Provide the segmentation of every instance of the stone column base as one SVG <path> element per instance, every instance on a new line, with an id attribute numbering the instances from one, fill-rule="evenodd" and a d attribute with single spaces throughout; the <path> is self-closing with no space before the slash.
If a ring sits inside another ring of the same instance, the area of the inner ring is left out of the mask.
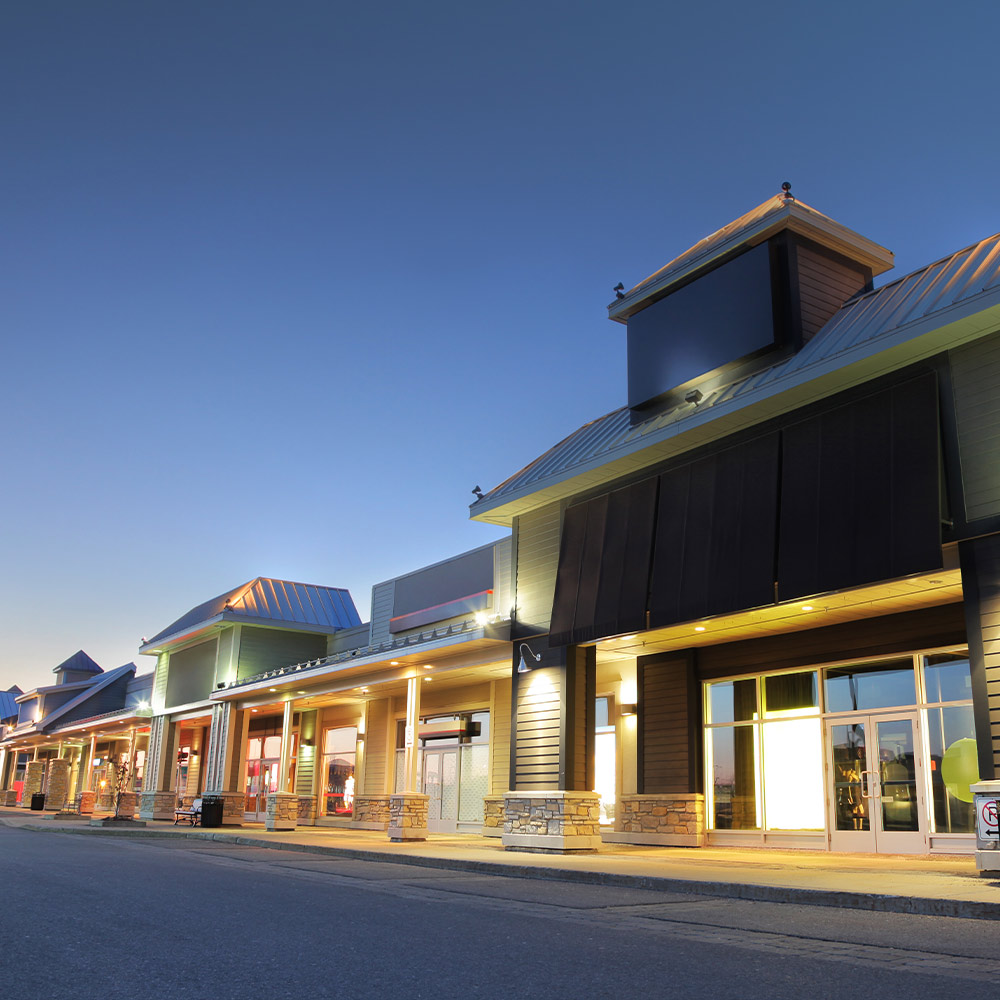
<path id="1" fill-rule="evenodd" d="M 117 815 L 123 818 L 134 818 L 137 806 L 137 795 L 133 792 L 126 792 L 122 794 L 120 804 Z"/>
<path id="2" fill-rule="evenodd" d="M 702 847 L 705 840 L 705 795 L 693 793 L 676 794 L 642 794 L 622 795 L 619 799 L 619 820 L 614 831 L 604 833 L 604 840 L 608 842 L 673 846 Z"/>
<path id="3" fill-rule="evenodd" d="M 172 791 L 152 791 L 141 793 L 140 818 L 144 820 L 173 820 L 177 799 L 176 794 Z"/>
<path id="4" fill-rule="evenodd" d="M 297 825 L 298 797 L 292 793 L 277 792 L 268 794 L 265 824 L 265 828 L 269 831 L 295 830 Z"/>
<path id="5" fill-rule="evenodd" d="M 71 763 L 69 759 L 60 757 L 50 760 L 45 784 L 46 808 L 62 810 L 66 803 L 68 798 Z"/>
<path id="6" fill-rule="evenodd" d="M 317 809 L 315 797 L 310 796 L 298 796 L 297 825 L 307 825 L 312 826 L 316 824 Z"/>
<path id="7" fill-rule="evenodd" d="M 421 793 L 392 794 L 389 798 L 389 820 L 387 828 L 388 837 L 392 841 L 425 840 L 428 832 L 427 825 L 429 796 Z"/>
<path id="8" fill-rule="evenodd" d="M 42 791 L 44 768 L 44 761 L 29 761 L 26 766 L 26 772 L 22 792 L 21 807 L 30 808 L 32 795 Z"/>
<path id="9" fill-rule="evenodd" d="M 77 811 L 82 815 L 93 815 L 95 804 L 95 793 L 92 791 L 85 791 L 78 794 L 77 799 Z"/>
<path id="10" fill-rule="evenodd" d="M 223 813 L 222 822 L 223 826 L 240 826 L 244 823 L 245 797 L 242 792 L 220 791 L 210 791 L 206 790 L 205 795 L 217 795 L 223 799 Z"/>
<path id="11" fill-rule="evenodd" d="M 504 811 L 505 815 L 502 842 L 505 849 L 549 853 L 594 852 L 601 846 L 599 819 L 599 794 L 588 791 L 508 791 L 504 796 Z"/>
<path id="12" fill-rule="evenodd" d="M 0 791 L 0 806 L 12 807 L 17 805 L 17 791 L 13 789 Z"/>
<path id="13" fill-rule="evenodd" d="M 389 795 L 356 795 L 353 803 L 352 825 L 358 829 L 379 830 L 387 830 L 389 823 Z"/>
<path id="14" fill-rule="evenodd" d="M 484 796 L 484 819 L 482 831 L 482 836 L 502 837 L 505 818 L 504 811 L 504 795 L 499 795 Z"/>

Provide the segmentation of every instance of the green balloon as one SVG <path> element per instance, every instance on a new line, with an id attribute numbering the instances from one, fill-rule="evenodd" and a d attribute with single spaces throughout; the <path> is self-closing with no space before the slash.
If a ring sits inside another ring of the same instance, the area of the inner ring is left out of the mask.
<path id="1" fill-rule="evenodd" d="M 970 789 L 970 785 L 979 781 L 977 742 L 969 737 L 958 740 L 948 747 L 942 759 L 941 766 L 942 778 L 948 790 L 955 798 L 968 803 L 973 802 L 974 797 Z"/>

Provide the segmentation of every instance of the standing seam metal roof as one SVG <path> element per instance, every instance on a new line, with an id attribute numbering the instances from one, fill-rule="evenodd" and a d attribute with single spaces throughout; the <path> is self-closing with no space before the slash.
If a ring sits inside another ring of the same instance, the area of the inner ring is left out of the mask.
<path id="1" fill-rule="evenodd" d="M 317 586 L 269 578 L 259 577 L 195 607 L 147 641 L 144 646 L 153 644 L 166 637 L 191 630 L 197 626 L 222 615 L 237 622 L 241 619 L 293 623 L 333 630 L 360 625 L 361 621 L 351 596 L 346 589 Z"/>
<path id="2" fill-rule="evenodd" d="M 907 328 L 937 316 L 943 326 L 950 318 L 945 314 L 959 306 L 970 306 L 977 297 L 990 292 L 988 305 L 995 305 L 1000 291 L 1000 234 L 995 235 L 870 292 L 863 293 L 847 301 L 798 353 L 761 372 L 708 394 L 699 404 L 684 402 L 635 424 L 627 405 L 583 426 L 469 506 L 473 516 L 502 500 L 529 493 L 543 481 L 567 477 L 577 468 L 601 458 L 631 451 L 637 441 L 706 412 L 722 403 L 740 399 L 764 387 L 790 381 L 813 367 L 828 366 L 861 348 L 878 350 L 880 341 L 903 334 Z"/>

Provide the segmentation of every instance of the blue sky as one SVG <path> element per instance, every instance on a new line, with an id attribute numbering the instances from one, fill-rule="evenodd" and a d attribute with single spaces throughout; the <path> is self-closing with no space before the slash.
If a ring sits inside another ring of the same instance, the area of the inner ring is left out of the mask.
<path id="1" fill-rule="evenodd" d="M 895 251 L 898 276 L 1000 229 L 994 55 L 1000 12 L 995 4 L 551 3 L 182 2 L 147 4 L 32 0 L 0 10 L 0 127 L 2 134 L 0 445 L 4 473 L 0 499 L 0 688 L 49 683 L 53 666 L 81 646 L 108 669 L 135 657 L 137 644 L 194 605 L 260 574 L 349 588 L 367 621 L 371 584 L 499 537 L 500 530 L 467 520 L 472 486 L 493 487 L 579 425 L 625 402 L 624 329 L 605 318 L 614 283 L 633 284 L 700 239 L 792 182 L 796 196 Z"/>

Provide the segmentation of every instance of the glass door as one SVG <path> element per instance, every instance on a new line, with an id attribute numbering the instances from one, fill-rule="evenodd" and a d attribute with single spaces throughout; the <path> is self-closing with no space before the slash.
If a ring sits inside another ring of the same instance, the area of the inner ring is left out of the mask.
<path id="1" fill-rule="evenodd" d="M 830 787 L 830 815 L 831 849 L 839 851 L 901 853 L 924 853 L 927 849 L 927 813 L 922 756 L 920 750 L 918 717 L 914 712 L 896 715 L 856 716 L 829 721 L 827 725 L 828 770 Z"/>
<path id="2" fill-rule="evenodd" d="M 423 792 L 428 795 L 428 828 L 429 832 L 452 833 L 457 832 L 458 808 L 458 748 L 435 750 L 424 748 L 423 755 Z"/>

